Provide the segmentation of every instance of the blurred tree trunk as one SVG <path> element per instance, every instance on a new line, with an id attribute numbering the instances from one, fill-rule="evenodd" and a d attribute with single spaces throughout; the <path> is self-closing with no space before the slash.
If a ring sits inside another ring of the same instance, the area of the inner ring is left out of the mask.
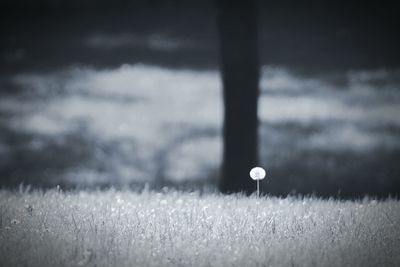
<path id="1" fill-rule="evenodd" d="M 224 145 L 222 169 L 222 176 L 220 182 L 220 191 L 226 193 L 243 191 L 247 193 L 254 192 L 255 183 L 249 177 L 249 170 L 256 165 L 258 160 L 258 127 L 257 106 L 259 91 L 258 87 L 259 75 L 256 4 L 254 0 L 217 0 L 218 14 L 217 20 L 220 37 L 220 45 L 224 108 L 224 122 L 223 129 Z"/>

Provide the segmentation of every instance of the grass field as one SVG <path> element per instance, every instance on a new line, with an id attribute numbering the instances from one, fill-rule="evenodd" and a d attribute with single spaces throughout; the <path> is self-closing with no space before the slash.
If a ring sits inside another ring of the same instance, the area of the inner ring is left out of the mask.
<path id="1" fill-rule="evenodd" d="M 310 197 L 301 198 L 293 197 L 284 198 L 264 197 L 259 200 L 253 196 L 189 193 L 170 191 L 159 193 L 146 190 L 140 193 L 125 191 L 90 191 L 63 192 L 57 189 L 46 191 L 0 191 L 0 266 L 7 266 L 400 266 L 400 204 L 398 200 L 390 199 L 383 201 L 368 199 L 353 201 L 324 200 Z"/>

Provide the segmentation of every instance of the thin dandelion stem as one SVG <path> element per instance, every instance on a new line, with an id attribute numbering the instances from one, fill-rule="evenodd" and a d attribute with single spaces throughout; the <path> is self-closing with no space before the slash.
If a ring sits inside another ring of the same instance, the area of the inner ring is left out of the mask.
<path id="1" fill-rule="evenodd" d="M 260 197 L 259 186 L 259 179 L 257 179 L 257 197 L 259 198 Z"/>

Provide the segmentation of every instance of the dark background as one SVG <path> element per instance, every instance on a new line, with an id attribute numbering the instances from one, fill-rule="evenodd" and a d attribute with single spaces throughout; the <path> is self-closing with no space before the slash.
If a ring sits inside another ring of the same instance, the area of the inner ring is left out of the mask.
<path id="1" fill-rule="evenodd" d="M 3 99 L 31 101 L 30 99 L 58 97 L 64 93 L 55 90 L 43 93 L 14 81 L 21 74 L 47 75 L 76 65 L 98 70 L 118 68 L 123 64 L 142 64 L 177 71 L 217 71 L 219 67 L 219 50 L 214 1 L 55 1 L 1 1 L 0 6 L 1 35 L 0 54 L 0 94 Z M 273 67 L 290 72 L 289 78 L 301 81 L 318 81 L 335 88 L 333 93 L 321 94 L 340 99 L 352 94 L 351 88 L 354 78 L 374 92 L 358 101 L 365 110 L 392 106 L 392 113 L 398 111 L 400 76 L 398 20 L 399 9 L 394 1 L 357 2 L 353 1 L 258 1 L 260 64 L 266 68 L 266 74 Z M 319 120 L 307 124 L 290 121 L 272 123 L 262 122 L 260 126 L 261 144 L 261 161 L 272 180 L 262 186 L 265 192 L 280 195 L 296 192 L 305 194 L 312 193 L 323 196 L 359 197 L 367 194 L 377 196 L 397 195 L 400 191 L 399 173 L 400 150 L 398 144 L 400 129 L 394 114 L 385 114 L 392 120 L 367 124 L 333 120 L 323 121 Z M 4 105 L 0 112 L 0 139 L 3 149 L 0 155 L 1 186 L 16 186 L 22 182 L 39 186 L 53 186 L 58 183 L 66 187 L 85 186 L 115 186 L 144 184 L 142 180 L 118 178 L 112 163 L 121 153 L 117 148 L 122 140 L 106 143 L 89 133 L 83 120 L 78 128 L 66 132 L 61 143 L 59 134 L 45 135 L 19 130 L 11 125 L 19 120 L 20 112 L 11 111 Z M 328 133 L 343 124 L 350 123 L 374 136 L 390 136 L 388 145 L 359 150 L 350 147 L 341 149 L 297 148 L 297 144 L 317 133 Z M 213 185 L 218 177 L 219 167 L 217 163 L 205 170 L 205 177 L 171 183 L 161 167 L 155 178 L 148 180 L 156 186 L 169 185 L 187 186 Z M 53 178 L 81 165 L 94 170 L 105 178 L 100 181 L 80 184 L 79 180 L 58 180 Z M 188 131 L 187 136 L 219 136 L 221 128 Z M 295 97 L 314 94 L 313 88 L 297 92 L 285 90 L 284 84 L 278 94 Z M 269 90 L 267 82 L 262 93 L 266 98 L 277 93 Z M 30 146 L 36 139 L 42 143 L 41 149 L 34 150 Z M 96 153 L 99 148 L 106 156 L 99 158 Z M 132 158 L 132 164 L 147 164 Z M 191 125 L 181 126 L 183 132 Z M 357 104 L 354 98 L 349 106 Z M 162 155 L 161 150 L 154 155 Z"/>
<path id="2" fill-rule="evenodd" d="M 34 67 L 47 69 L 59 65 L 79 62 L 99 66 L 119 65 L 123 62 L 143 62 L 178 67 L 205 68 L 218 68 L 218 37 L 215 22 L 216 11 L 214 1 L 49 1 L 38 1 L 2 1 L 1 8 L 2 42 L 1 47 L 3 52 L 2 71 L 11 71 Z M 331 1 L 327 2 L 315 1 L 258 1 L 261 62 L 265 64 L 283 64 L 306 70 L 321 70 L 360 68 L 398 67 L 399 63 L 398 7 L 394 1 L 366 2 L 360 3 L 356 1 Z M 134 33 L 142 35 L 161 33 L 183 38 L 200 43 L 200 48 L 184 49 L 170 53 L 155 52 L 145 46 L 134 50 L 126 48 L 107 53 L 89 48 L 83 49 L 78 38 L 94 33 Z M 22 62 L 13 62 L 12 55 L 4 56 L 13 52 L 17 54 L 16 49 L 21 49 L 29 56 Z"/>

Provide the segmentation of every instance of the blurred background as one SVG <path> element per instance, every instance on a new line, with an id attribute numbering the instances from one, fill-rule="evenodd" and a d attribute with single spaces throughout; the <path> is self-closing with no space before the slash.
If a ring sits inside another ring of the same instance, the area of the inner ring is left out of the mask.
<path id="1" fill-rule="evenodd" d="M 223 110 L 219 42 L 214 1 L 151 1 L 3 0 L 0 5 L 1 36 L 0 51 L 0 186 L 13 187 L 22 183 L 40 187 L 60 185 L 65 188 L 81 188 L 141 186 L 147 183 L 155 187 L 169 186 L 212 187 L 217 184 L 221 166 Z M 400 42 L 398 31 L 398 9 L 393 0 L 359 4 L 354 1 L 258 1 L 259 43 L 259 58 L 261 67 L 259 109 L 260 165 L 267 169 L 267 179 L 260 184 L 264 192 L 276 195 L 297 193 L 350 198 L 368 195 L 382 197 L 400 194 Z"/>

